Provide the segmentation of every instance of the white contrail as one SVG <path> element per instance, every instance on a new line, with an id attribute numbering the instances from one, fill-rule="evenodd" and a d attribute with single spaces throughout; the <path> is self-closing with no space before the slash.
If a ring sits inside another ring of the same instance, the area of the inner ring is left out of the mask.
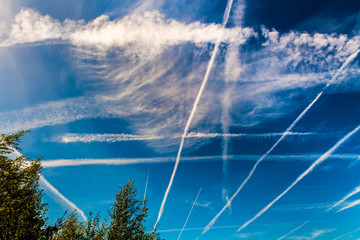
<path id="1" fill-rule="evenodd" d="M 155 228 L 156 227 L 162 215 L 167 198 L 173 182 L 177 169 L 179 163 L 182 150 L 184 144 L 185 138 L 189 130 L 190 125 L 194 116 L 199 102 L 202 94 L 204 90 L 210 74 L 212 67 L 214 63 L 215 59 L 221 40 L 221 34 L 215 44 L 210 61 L 209 61 L 207 69 L 205 75 L 198 93 L 196 98 L 191 112 L 186 124 L 180 144 L 174 168 L 167 188 L 160 208 L 157 220 L 155 224 Z M 222 25 L 225 26 L 227 23 L 229 16 L 233 0 L 229 0 L 224 14 Z"/>
<path id="2" fill-rule="evenodd" d="M 238 194 L 244 186 L 249 180 L 251 178 L 257 167 L 282 141 L 289 133 L 293 128 L 304 116 L 308 111 L 318 100 L 322 95 L 324 92 L 330 85 L 339 75 L 346 66 L 348 66 L 351 61 L 357 56 L 360 51 L 360 50 L 357 50 L 357 51 L 348 57 L 347 59 L 338 70 L 336 73 L 326 85 L 323 89 L 316 97 L 302 112 L 291 124 L 282 134 L 281 136 L 275 143 L 255 164 L 246 178 L 242 183 L 237 190 L 222 209 L 221 210 L 210 222 L 204 229 L 203 233 L 201 234 L 205 234 L 215 223 L 220 216 L 225 210 L 227 208 L 230 206 L 233 200 Z"/>
<path id="3" fill-rule="evenodd" d="M 83 211 L 79 208 L 73 203 L 64 196 L 54 187 L 41 175 L 40 176 L 40 182 L 45 186 L 53 193 L 68 205 L 73 209 L 75 209 L 81 216 L 86 222 L 87 220 L 87 219 Z"/>
<path id="4" fill-rule="evenodd" d="M 95 159 L 66 159 L 46 160 L 42 160 L 41 163 L 43 168 L 66 167 L 73 166 L 96 165 L 121 165 L 144 164 L 148 164 L 167 163 L 176 161 L 175 157 L 156 157 L 154 158 L 117 158 Z M 319 154 L 304 154 L 302 155 L 272 155 L 267 158 L 268 161 L 312 161 L 320 156 Z M 183 161 L 222 161 L 222 155 L 215 155 L 217 156 L 185 157 L 182 158 Z M 228 159 L 233 161 L 237 160 L 248 161 L 255 161 L 260 157 L 257 155 L 229 155 Z M 335 154 L 330 157 L 333 159 L 339 159 L 355 161 L 360 161 L 360 155 L 356 154 Z"/>
<path id="5" fill-rule="evenodd" d="M 147 135 L 125 134 L 87 134 L 83 134 L 67 133 L 62 135 L 51 138 L 52 142 L 68 143 L 79 142 L 85 143 L 98 142 L 107 142 L 114 143 L 112 142 L 131 141 L 143 141 L 156 140 L 169 139 L 180 138 L 183 136 L 179 134 L 167 135 Z M 222 138 L 226 139 L 233 138 L 242 138 L 240 137 L 249 138 L 274 138 L 279 136 L 283 133 L 258 133 L 254 134 L 248 133 L 211 133 L 189 132 L 184 138 Z M 301 136 L 311 135 L 315 135 L 318 133 L 310 132 L 292 132 L 288 135 Z"/>
<path id="6" fill-rule="evenodd" d="M 307 221 L 301 225 L 297 227 L 288 233 L 278 238 L 277 240 L 279 240 L 283 239 L 291 234 L 301 228 L 305 225 L 311 221 L 311 219 Z"/>
<path id="7" fill-rule="evenodd" d="M 193 209 L 196 203 L 202 189 L 201 187 L 197 195 L 193 204 L 189 213 L 182 229 L 181 230 L 177 239 L 178 240 L 180 239 L 181 235 L 184 230 L 189 219 Z"/>
<path id="8" fill-rule="evenodd" d="M 241 231 L 244 228 L 259 217 L 264 213 L 275 203 L 282 197 L 290 190 L 301 180 L 307 175 L 318 165 L 324 161 L 338 148 L 348 139 L 353 135 L 360 129 L 360 125 L 354 129 L 337 142 L 335 145 L 320 157 L 305 171 L 284 191 L 271 202 L 252 218 L 245 223 L 239 228 L 237 232 Z"/>
<path id="9" fill-rule="evenodd" d="M 351 208 L 355 206 L 360 205 L 360 199 L 358 200 L 356 200 L 348 204 L 344 207 L 337 211 L 338 212 L 342 211 L 346 209 Z"/>
<path id="10" fill-rule="evenodd" d="M 42 174 L 40 174 L 39 182 L 43 184 L 42 185 L 46 187 L 53 193 L 63 201 L 69 206 L 77 211 L 86 222 L 88 220 L 82 210 L 64 196 L 53 186 L 48 182 Z M 17 156 L 19 157 L 23 155 L 18 151 L 16 149 L 12 148 L 16 156 Z M 27 163 L 29 164 L 28 160 Z"/>

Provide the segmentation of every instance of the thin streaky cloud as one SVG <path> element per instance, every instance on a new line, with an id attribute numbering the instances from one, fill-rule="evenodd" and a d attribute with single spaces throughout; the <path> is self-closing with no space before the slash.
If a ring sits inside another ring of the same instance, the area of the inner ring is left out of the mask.
<path id="1" fill-rule="evenodd" d="M 199 101 L 204 90 L 210 74 L 212 68 L 217 54 L 222 37 L 222 35 L 219 35 L 218 39 L 215 44 L 206 72 L 200 88 L 194 103 L 189 117 L 186 124 L 181 140 L 177 156 L 172 174 L 161 205 L 159 212 L 158 217 L 156 221 L 155 226 L 156 227 L 161 218 L 165 205 L 166 201 L 172 185 L 178 166 L 180 159 L 181 154 L 185 139 L 190 127 L 193 118 L 196 112 Z M 223 18 L 222 24 L 224 27 L 227 23 L 231 9 L 232 4 L 234 0 L 229 0 L 227 4 Z"/>
<path id="2" fill-rule="evenodd" d="M 307 175 L 316 167 L 324 161 L 336 150 L 346 141 L 360 129 L 360 125 L 354 129 L 337 142 L 336 144 L 320 157 L 305 171 L 287 188 L 271 202 L 252 218 L 243 224 L 237 231 L 238 232 L 245 228 L 247 226 L 263 214 L 274 204 L 280 199 L 289 191 L 300 181 Z"/>
<path id="3" fill-rule="evenodd" d="M 133 141 L 143 141 L 169 139 L 174 139 L 183 137 L 179 134 L 167 135 L 147 135 L 125 134 L 85 134 L 68 133 L 53 137 L 49 140 L 52 142 L 68 143 L 79 142 L 87 143 L 94 142 L 110 142 Z M 187 134 L 185 138 L 241 138 L 268 138 L 270 139 L 278 136 L 283 133 L 261 133 L 257 134 L 245 133 L 206 133 L 192 132 Z M 311 132 L 293 132 L 288 135 L 299 136 L 317 135 L 317 133 Z"/>
<path id="4" fill-rule="evenodd" d="M 221 215 L 231 204 L 233 200 L 239 193 L 246 184 L 251 178 L 260 163 L 273 151 L 292 130 L 297 123 L 302 119 L 309 110 L 318 100 L 322 95 L 327 88 L 336 80 L 339 75 L 345 68 L 347 66 L 354 60 L 360 51 L 358 50 L 349 56 L 336 73 L 317 96 L 315 98 L 301 113 L 290 125 L 281 136 L 275 143 L 255 164 L 246 178 L 242 183 L 237 190 L 221 210 L 209 223 L 204 229 L 203 234 L 210 230 L 210 229 Z"/>
<path id="5" fill-rule="evenodd" d="M 198 198 L 201 192 L 202 188 L 200 188 L 198 193 L 192 206 L 185 222 L 182 229 L 181 230 L 177 239 L 178 240 L 179 240 L 182 234 L 182 233 L 184 230 L 190 217 L 194 207 L 196 204 Z"/>

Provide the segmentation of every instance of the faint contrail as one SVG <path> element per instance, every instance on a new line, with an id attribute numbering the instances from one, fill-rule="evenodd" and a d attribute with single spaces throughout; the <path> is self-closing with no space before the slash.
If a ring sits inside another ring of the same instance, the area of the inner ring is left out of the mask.
<path id="1" fill-rule="evenodd" d="M 42 185 L 45 186 L 53 193 L 62 200 L 73 209 L 75 209 L 81 216 L 86 222 L 88 220 L 82 210 L 64 196 L 53 186 L 46 180 L 44 176 L 40 173 L 40 177 L 39 180 Z M 23 155 L 18 151 L 16 149 L 12 148 L 16 156 L 17 156 L 19 157 Z M 28 160 L 27 163 L 29 163 Z"/>
<path id="2" fill-rule="evenodd" d="M 174 168 L 167 188 L 164 197 L 159 211 L 157 220 L 155 224 L 155 228 L 157 226 L 160 219 L 162 215 L 167 198 L 173 182 L 177 169 L 179 163 L 182 150 L 184 143 L 185 137 L 187 134 L 189 130 L 190 125 L 194 116 L 199 102 L 202 94 L 204 90 L 210 74 L 212 67 L 214 63 L 215 59 L 221 40 L 221 35 L 220 35 L 218 40 L 216 41 L 212 54 L 210 61 L 209 61 L 207 69 L 205 75 L 198 93 L 196 98 L 191 112 L 186 124 L 181 140 Z M 227 23 L 229 16 L 233 0 L 229 0 L 226 7 L 225 13 L 224 13 L 222 25 L 225 26 Z"/>
<path id="3" fill-rule="evenodd" d="M 352 231 L 342 235 L 333 239 L 334 240 L 336 240 L 344 237 L 351 234 L 356 232 L 359 231 L 360 231 L 360 228 L 358 228 Z"/>
<path id="4" fill-rule="evenodd" d="M 291 234 L 301 228 L 312 220 L 314 218 L 311 218 L 311 219 L 302 224 L 294 229 L 288 233 L 278 238 L 277 240 L 279 240 L 283 239 Z"/>
<path id="5" fill-rule="evenodd" d="M 182 229 L 181 230 L 177 239 L 178 240 L 180 239 L 181 235 L 184 230 L 189 219 L 193 209 L 196 203 L 200 193 L 202 189 L 201 187 L 197 195 L 193 204 L 189 213 Z"/>
<path id="6" fill-rule="evenodd" d="M 146 198 L 147 189 L 148 185 L 149 176 L 149 172 L 148 170 L 147 176 L 145 188 L 144 192 L 144 196 L 143 200 L 147 199 Z"/>
<path id="7" fill-rule="evenodd" d="M 240 231 L 263 214 L 264 213 L 275 203 L 282 197 L 290 190 L 301 180 L 307 175 L 318 165 L 324 161 L 338 148 L 348 139 L 353 135 L 360 129 L 360 125 L 354 129 L 337 142 L 335 145 L 320 157 L 305 171 L 284 191 L 271 202 L 252 218 L 242 225 L 237 231 L 238 232 Z"/>
<path id="8" fill-rule="evenodd" d="M 233 200 L 252 176 L 255 171 L 257 167 L 282 141 L 289 133 L 293 128 L 304 116 L 308 111 L 318 100 L 322 95 L 324 92 L 330 85 L 339 75 L 346 66 L 348 66 L 351 61 L 354 60 L 360 51 L 360 50 L 357 50 L 356 52 L 349 56 L 345 62 L 342 65 L 331 79 L 322 90 L 316 97 L 301 113 L 282 134 L 281 136 L 269 150 L 263 155 L 261 157 L 255 164 L 246 178 L 239 187 L 223 208 L 210 222 L 204 229 L 203 233 L 201 234 L 204 234 L 214 225 L 216 221 L 225 210 L 226 208 L 230 206 Z"/>

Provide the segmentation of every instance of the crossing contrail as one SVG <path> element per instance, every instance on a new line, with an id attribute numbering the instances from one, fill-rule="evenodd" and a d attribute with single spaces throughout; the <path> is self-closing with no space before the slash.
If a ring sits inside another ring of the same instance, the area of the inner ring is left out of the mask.
<path id="1" fill-rule="evenodd" d="M 212 53 L 212 55 L 210 61 L 209 61 L 207 69 L 205 75 L 198 93 L 194 103 L 193 106 L 192 110 L 188 119 L 182 136 L 179 148 L 174 167 L 170 180 L 163 199 L 158 215 L 157 222 L 156 220 L 155 227 L 156 227 L 161 218 L 167 198 L 169 193 L 176 173 L 178 166 L 185 139 L 190 127 L 190 125 L 194 116 L 199 102 L 202 94 L 205 88 L 207 82 L 217 54 L 218 50 L 221 40 L 221 34 L 219 38 L 216 42 Z M 229 0 L 226 7 L 225 13 L 224 13 L 222 25 L 225 26 L 227 23 L 229 16 L 233 0 Z"/>
<path id="2" fill-rule="evenodd" d="M 294 127 L 304 116 L 309 110 L 318 100 L 322 96 L 324 92 L 330 85 L 340 74 L 343 70 L 346 67 L 356 58 L 360 50 L 357 50 L 355 53 L 351 54 L 338 70 L 335 74 L 322 90 L 315 98 L 301 113 L 282 134 L 281 136 L 269 150 L 263 155 L 260 158 L 255 164 L 246 178 L 239 187 L 232 197 L 228 200 L 226 204 L 221 210 L 210 222 L 204 229 L 203 234 L 204 234 L 214 225 L 217 220 L 221 215 L 231 204 L 233 200 L 238 194 L 249 180 L 251 178 L 259 164 L 278 146 L 287 135 L 291 132 Z"/>
<path id="3" fill-rule="evenodd" d="M 193 209 L 196 203 L 202 189 L 201 187 L 197 195 L 193 204 L 189 213 L 182 229 L 181 230 L 177 239 L 178 240 L 180 239 L 181 235 L 184 230 L 189 219 Z"/>
<path id="4" fill-rule="evenodd" d="M 301 180 L 307 175 L 316 167 L 321 163 L 327 159 L 331 154 L 360 129 L 360 125 L 354 129 L 337 142 L 336 144 L 320 157 L 305 171 L 284 191 L 279 195 L 271 202 L 252 218 L 243 224 L 237 231 L 238 232 L 245 228 L 247 226 L 252 222 L 262 215 L 264 213 L 275 203 L 282 197 L 290 190 Z"/>

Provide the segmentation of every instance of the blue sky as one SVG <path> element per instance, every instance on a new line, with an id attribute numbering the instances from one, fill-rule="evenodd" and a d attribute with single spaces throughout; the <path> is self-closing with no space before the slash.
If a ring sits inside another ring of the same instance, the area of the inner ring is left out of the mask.
<path id="1" fill-rule="evenodd" d="M 261 0 L 205 1 L 201 0 L 137 1 L 38 1 L 2 0 L 0 7 L 0 133 L 12 133 L 22 129 L 32 129 L 23 139 L 23 154 L 30 157 L 43 156 L 45 201 L 49 203 L 48 217 L 52 223 L 67 209 L 76 209 L 85 213 L 100 211 L 104 218 L 119 186 L 134 178 L 139 198 L 148 197 L 149 215 L 146 225 L 149 230 L 157 221 L 159 231 L 165 239 L 177 239 L 188 217 L 187 223 L 180 239 L 356 239 L 360 237 L 359 149 L 360 99 L 359 69 L 360 31 L 360 3 L 355 1 L 326 0 L 306 1 Z"/>

